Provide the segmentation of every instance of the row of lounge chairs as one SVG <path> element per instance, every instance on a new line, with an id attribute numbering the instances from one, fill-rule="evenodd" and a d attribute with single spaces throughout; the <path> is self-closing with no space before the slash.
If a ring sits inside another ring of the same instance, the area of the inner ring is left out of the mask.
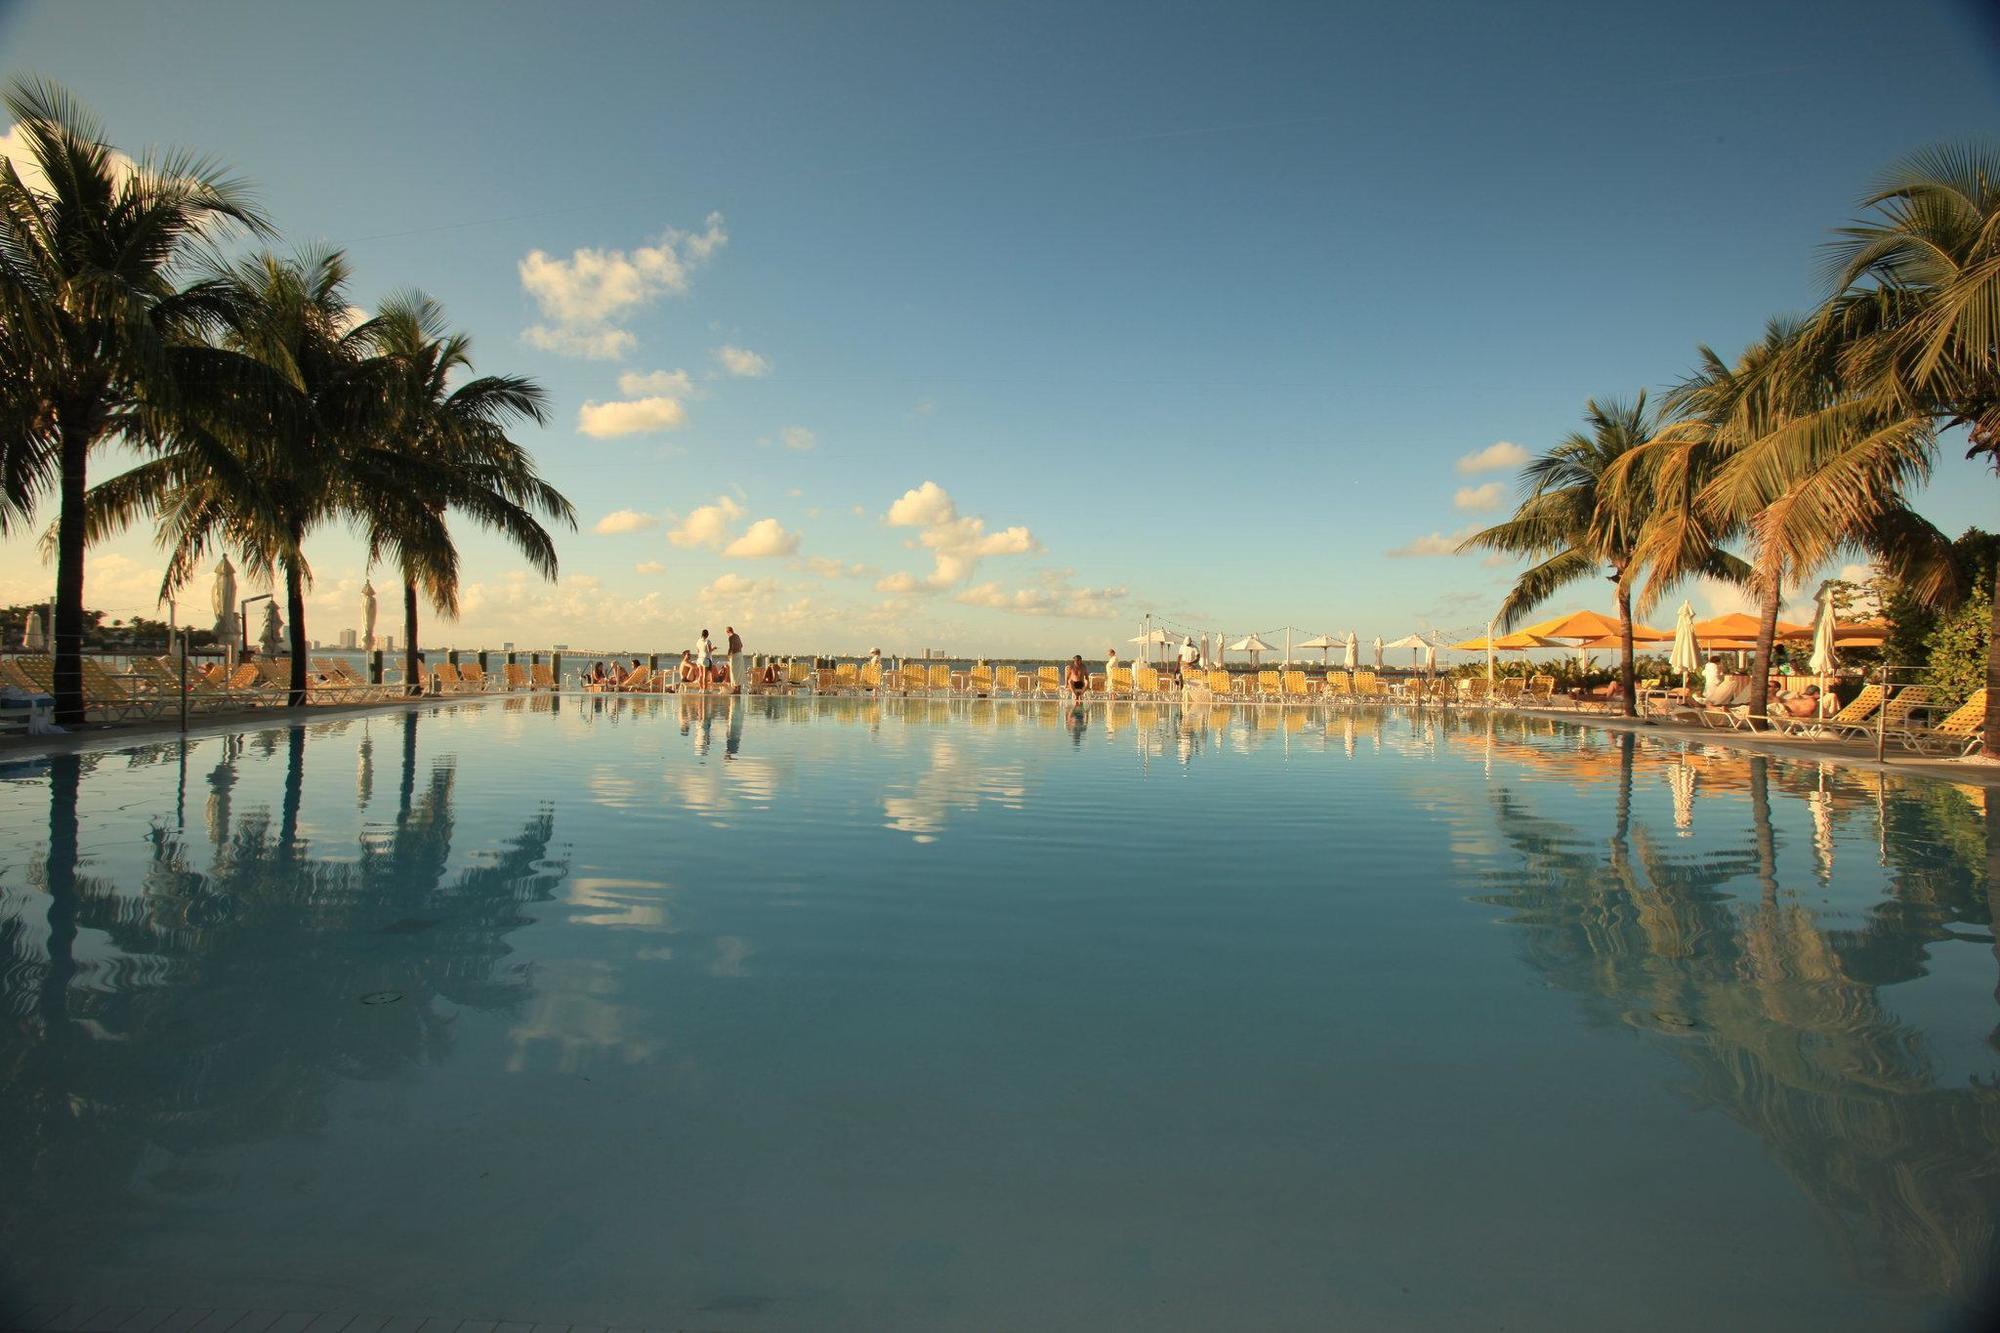
<path id="1" fill-rule="evenodd" d="M 1718 730 L 1762 730 L 1808 739 L 1873 741 L 1879 734 L 1887 744 L 1925 755 L 1967 756 L 1983 744 L 1987 691 L 1980 688 L 1940 720 L 1929 722 L 1934 696 L 1930 687 L 1911 685 L 1890 692 L 1881 684 L 1867 684 L 1851 703 L 1829 715 L 1800 717 L 1783 712 L 1755 716 L 1747 706 L 1662 705 L 1651 713 L 1662 720 L 1688 722 Z"/>
<path id="2" fill-rule="evenodd" d="M 85 714 L 92 721 L 144 720 L 177 715 L 184 694 L 189 713 L 200 715 L 288 705 L 291 695 L 290 660 L 266 658 L 229 667 L 215 663 L 191 670 L 183 683 L 179 661 L 169 657 L 135 657 L 125 673 L 114 673 L 103 662 L 86 656 L 82 661 Z M 383 701 L 403 698 L 409 693 L 402 683 L 371 684 L 340 658 L 313 658 L 307 679 L 306 702 L 313 704 Z M 498 690 L 554 690 L 557 685 L 550 666 L 507 664 L 501 677 L 489 678 L 475 665 L 454 666 L 447 661 L 432 669 L 432 693 L 449 694 Z M 54 663 L 47 654 L 0 655 L 0 685 L 38 696 L 54 694 Z"/>

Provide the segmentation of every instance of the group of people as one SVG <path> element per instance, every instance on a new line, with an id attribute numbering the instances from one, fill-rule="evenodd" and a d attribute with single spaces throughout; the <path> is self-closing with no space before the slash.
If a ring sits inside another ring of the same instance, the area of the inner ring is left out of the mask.
<path id="1" fill-rule="evenodd" d="M 1718 657 L 1711 656 L 1702 667 L 1701 701 L 1706 707 L 1722 709 L 1747 704 L 1752 694 L 1749 675 L 1741 672 L 1724 673 Z M 1825 715 L 1834 701 L 1834 696 L 1821 690 L 1817 684 L 1810 684 L 1796 691 L 1783 684 L 1773 692 L 1769 706 L 1774 713 L 1780 711 L 1791 717 L 1808 718 Z M 1789 676 L 1780 678 L 1789 683 Z"/>
<path id="2" fill-rule="evenodd" d="M 767 664 L 760 672 L 752 673 L 745 666 L 742 640 L 733 626 L 725 626 L 726 644 L 723 652 L 718 652 L 708 630 L 704 627 L 694 648 L 682 650 L 673 681 L 664 687 L 668 690 L 714 690 L 739 691 L 745 681 L 766 686 L 778 684 L 778 669 L 775 663 Z M 648 670 L 639 658 L 633 658 L 629 669 L 623 669 L 615 662 L 597 661 L 583 679 L 584 689 L 591 691 L 614 691 L 631 687 L 633 682 L 645 680 Z"/>

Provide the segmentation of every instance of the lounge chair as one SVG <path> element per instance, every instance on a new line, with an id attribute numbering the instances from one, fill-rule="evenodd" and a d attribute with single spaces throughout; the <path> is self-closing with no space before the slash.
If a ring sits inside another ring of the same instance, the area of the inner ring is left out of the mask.
<path id="1" fill-rule="evenodd" d="M 530 680 L 527 668 L 521 664 L 509 662 L 503 665 L 503 679 L 506 690 L 511 691 L 526 690 L 530 688 Z"/>
<path id="2" fill-rule="evenodd" d="M 1975 691 L 1956 709 L 1934 726 L 1902 725 L 1894 735 L 1899 745 L 1926 754 L 1965 756 L 1983 744 L 1985 739 L 1982 728 L 1986 712 L 1987 690 L 1982 688 Z"/>
<path id="3" fill-rule="evenodd" d="M 954 687 L 953 674 L 948 664 L 942 663 L 935 663 L 929 668 L 927 686 L 931 693 L 951 693 Z"/>
<path id="4" fill-rule="evenodd" d="M 558 686 L 551 664 L 532 663 L 530 669 L 530 690 L 557 690 Z"/>

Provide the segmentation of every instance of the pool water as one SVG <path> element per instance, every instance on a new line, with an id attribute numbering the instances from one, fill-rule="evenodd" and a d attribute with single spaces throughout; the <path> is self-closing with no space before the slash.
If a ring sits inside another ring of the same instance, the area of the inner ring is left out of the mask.
<path id="1" fill-rule="evenodd" d="M 1993 1271 L 2000 1151 L 1991 792 L 1482 714 L 1030 704 L 561 697 L 454 703 L 0 768 L 0 1289 L 16 1311 L 82 1304 L 726 1329 L 1483 1328 L 1917 1328 L 1964 1311 Z"/>

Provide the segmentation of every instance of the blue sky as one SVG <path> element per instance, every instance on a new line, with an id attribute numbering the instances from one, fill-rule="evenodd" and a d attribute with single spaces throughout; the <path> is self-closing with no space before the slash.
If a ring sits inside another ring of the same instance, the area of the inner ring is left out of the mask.
<path id="1" fill-rule="evenodd" d="M 1474 557 L 1408 554 L 1502 515 L 1514 469 L 1462 472 L 1459 461 L 1506 440 L 1534 452 L 1574 427 L 1585 399 L 1671 384 L 1705 341 L 1730 355 L 1775 312 L 1805 308 L 1819 295 L 1820 248 L 1882 166 L 1917 145 L 1990 131 L 2000 102 L 1994 43 L 1967 7 L 1846 3 L 1641 6 L 751 5 L 422 5 L 0 5 L 0 68 L 56 78 L 96 110 L 117 146 L 192 145 L 248 176 L 288 242 L 326 241 L 348 250 L 362 308 L 405 285 L 427 289 L 473 337 L 481 369 L 534 374 L 552 392 L 552 425 L 524 435 L 581 515 L 554 588 L 530 579 L 504 547 L 468 532 L 466 617 L 435 642 L 557 641 L 670 648 L 732 620 L 756 649 L 1098 653 L 1149 613 L 1199 630 L 1356 629 L 1364 637 L 1483 624 L 1509 574 Z M 355 624 L 361 552 L 337 530 L 315 542 L 314 636 Z M 159 557 L 137 536 L 94 556 L 90 604 L 148 612 Z M 1996 481 L 1951 451 L 1920 507 L 1952 532 L 1995 512 Z M 22 539 L 0 546 L 0 598 L 44 596 L 52 575 Z M 1704 588 L 1699 610 L 1735 605 Z"/>

